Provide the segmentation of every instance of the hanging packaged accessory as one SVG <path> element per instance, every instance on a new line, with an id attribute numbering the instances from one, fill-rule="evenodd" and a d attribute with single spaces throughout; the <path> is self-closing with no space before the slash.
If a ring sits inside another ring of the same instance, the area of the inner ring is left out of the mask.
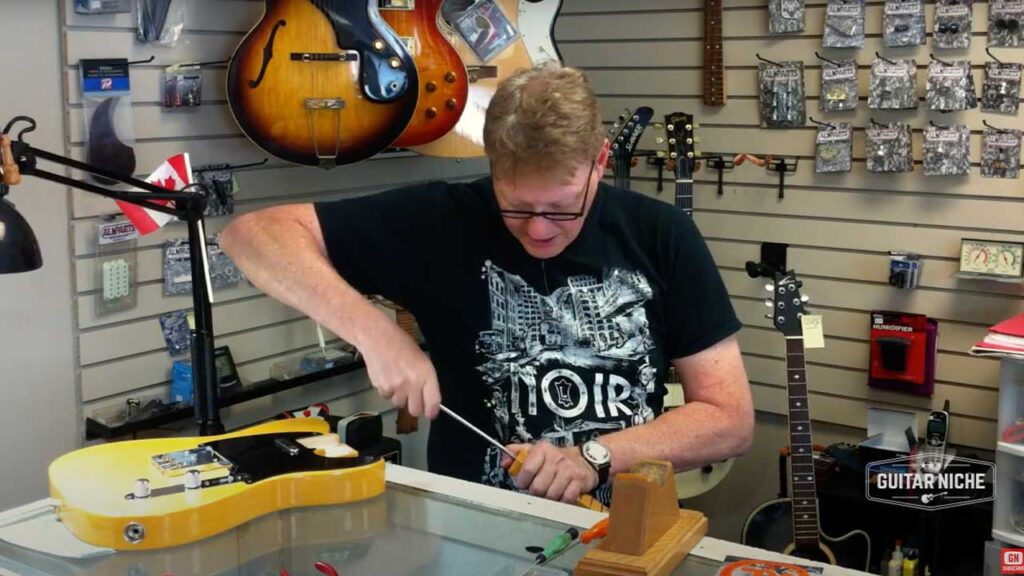
<path id="1" fill-rule="evenodd" d="M 791 128 L 804 126 L 806 121 L 804 78 L 804 62 L 796 61 L 775 62 L 764 59 L 757 53 L 756 57 L 761 61 L 758 68 L 760 108 L 760 122 L 762 128 Z"/>
<path id="2" fill-rule="evenodd" d="M 828 48 L 841 48 L 862 47 L 864 43 L 865 26 L 865 5 L 864 0 L 829 0 L 826 9 L 822 46 Z"/>
<path id="3" fill-rule="evenodd" d="M 876 52 L 876 59 L 872 62 L 869 88 L 868 105 L 869 109 L 915 109 L 918 105 L 917 80 L 917 65 L 915 59 L 902 59 L 892 60 L 883 57 Z"/>
<path id="4" fill-rule="evenodd" d="M 117 13 L 131 13 L 131 0 L 75 0 L 75 12 L 86 14 Z"/>
<path id="5" fill-rule="evenodd" d="M 933 59 L 928 68 L 926 100 L 930 110 L 943 112 L 962 111 L 977 108 L 977 98 L 969 61 L 947 61 L 936 59 L 932 55 Z"/>
<path id="6" fill-rule="evenodd" d="M 163 268 L 164 284 L 164 296 L 191 294 L 192 286 L 192 277 L 189 245 L 186 239 L 173 239 L 164 242 L 164 264 Z M 241 273 L 235 264 L 223 251 L 217 242 L 219 236 L 207 240 L 210 276 L 213 289 L 224 288 L 237 285 L 241 280 Z"/>
<path id="7" fill-rule="evenodd" d="M 905 392 L 917 395 L 930 397 L 934 390 L 935 357 L 938 325 L 936 321 L 923 315 L 883 311 L 872 311 L 871 316 L 870 343 L 870 364 L 868 384 L 872 387 Z"/>
<path id="8" fill-rule="evenodd" d="M 133 174 L 136 166 L 136 158 L 132 147 L 134 140 L 132 125 L 131 98 L 128 60 L 123 59 L 84 59 L 80 61 L 83 95 L 83 104 L 86 129 L 86 162 L 104 168 L 122 176 L 129 177 Z M 116 181 L 94 175 L 90 176 L 99 183 L 110 186 L 117 185 Z"/>
<path id="9" fill-rule="evenodd" d="M 136 241 L 139 236 L 138 232 L 130 222 L 124 219 L 116 220 L 112 217 L 107 217 L 97 224 L 97 260 L 95 268 L 95 284 L 99 289 L 96 296 L 95 310 L 98 315 L 134 308 L 137 304 L 136 275 L 137 264 Z"/>
<path id="10" fill-rule="evenodd" d="M 184 28 L 186 17 L 186 2 L 167 0 L 136 0 L 137 28 L 137 39 L 144 43 L 152 43 L 166 47 L 175 47 L 178 43 Z"/>
<path id="11" fill-rule="evenodd" d="M 933 46 L 938 49 L 960 49 L 969 47 L 970 43 L 972 26 L 972 7 L 969 3 L 962 3 L 958 0 L 941 0 L 935 9 L 935 17 L 933 33 Z"/>
<path id="12" fill-rule="evenodd" d="M 159 322 L 169 355 L 176 356 L 189 352 L 191 348 L 191 323 L 188 316 L 192 313 L 184 310 L 178 310 L 170 312 L 159 317 Z"/>
<path id="13" fill-rule="evenodd" d="M 164 96 L 163 100 L 165 108 L 195 107 L 201 105 L 202 76 L 199 64 L 182 64 L 169 66 L 164 69 Z"/>
<path id="14" fill-rule="evenodd" d="M 768 6 L 769 10 L 769 33 L 774 35 L 779 34 L 791 34 L 805 31 L 805 0 L 769 0 Z"/>
<path id="15" fill-rule="evenodd" d="M 853 144 L 852 125 L 844 122 L 833 124 L 815 121 L 812 116 L 809 120 L 819 126 L 816 138 L 816 144 L 815 169 L 817 173 L 835 173 L 852 171 L 852 148 Z"/>
<path id="16" fill-rule="evenodd" d="M 205 216 L 218 216 L 234 214 L 234 197 L 238 188 L 236 179 L 230 165 L 226 164 L 211 164 L 193 168 L 193 181 L 203 185 L 211 192 L 205 212 Z"/>
<path id="17" fill-rule="evenodd" d="M 480 0 L 463 12 L 454 23 L 455 28 L 480 60 L 483 64 L 488 62 L 514 43 L 520 36 L 519 31 L 514 27 L 498 5 L 492 0 Z"/>
<path id="18" fill-rule="evenodd" d="M 890 285 L 903 290 L 913 290 L 918 286 L 921 270 L 921 265 L 920 256 L 914 253 L 899 251 L 890 251 L 890 266 L 888 282 Z"/>
<path id="19" fill-rule="evenodd" d="M 859 100 L 857 74 L 857 64 L 855 59 L 842 59 L 836 60 L 826 59 L 815 51 L 815 56 L 823 62 L 821 70 L 821 89 L 819 101 L 819 108 L 824 111 L 835 112 L 839 111 L 854 110 L 857 106 Z"/>
<path id="20" fill-rule="evenodd" d="M 869 171 L 883 173 L 909 172 L 913 170 L 912 143 L 912 131 L 908 124 L 902 123 L 880 124 L 871 119 L 871 124 L 866 129 L 866 163 Z"/>
<path id="21" fill-rule="evenodd" d="M 981 108 L 984 112 L 1018 115 L 1021 86 L 1022 65 L 1018 63 L 1003 62 L 995 58 L 991 51 L 986 49 L 989 55 L 993 58 L 994 62 L 986 62 L 981 100 Z"/>
<path id="22" fill-rule="evenodd" d="M 988 38 L 988 47 L 1015 47 L 1024 46 L 1024 27 L 1022 23 L 1024 19 L 1024 0 L 992 0 L 989 5 Z"/>
<path id="23" fill-rule="evenodd" d="M 925 13 L 922 0 L 886 0 L 884 10 L 884 44 L 889 47 L 896 47 L 924 45 L 926 36 Z"/>
<path id="24" fill-rule="evenodd" d="M 981 175 L 986 178 L 1016 179 L 1020 177 L 1021 149 L 1022 131 L 1017 129 L 1004 129 L 996 128 L 983 121 L 986 128 L 983 134 L 981 165 Z"/>
<path id="25" fill-rule="evenodd" d="M 925 176 L 942 176 L 965 175 L 970 172 L 970 129 L 965 125 L 941 126 L 932 123 L 924 130 L 924 146 L 923 171 Z"/>

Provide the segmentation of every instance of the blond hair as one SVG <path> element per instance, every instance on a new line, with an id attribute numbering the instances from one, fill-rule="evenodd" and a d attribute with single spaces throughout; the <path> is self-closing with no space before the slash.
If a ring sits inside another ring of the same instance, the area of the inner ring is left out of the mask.
<path id="1" fill-rule="evenodd" d="M 531 68 L 520 70 L 502 82 L 493 96 L 487 109 L 483 135 L 486 154 L 490 159 L 493 173 L 499 177 L 514 177 L 518 169 L 527 169 L 534 174 L 548 175 L 566 180 L 571 178 L 577 166 L 592 161 L 604 143 L 604 130 L 596 97 L 582 71 L 552 61 Z"/>

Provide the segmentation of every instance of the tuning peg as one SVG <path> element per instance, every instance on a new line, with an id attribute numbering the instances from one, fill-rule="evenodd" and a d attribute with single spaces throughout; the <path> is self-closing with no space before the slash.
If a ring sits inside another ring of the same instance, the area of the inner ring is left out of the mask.
<path id="1" fill-rule="evenodd" d="M 657 158 L 665 158 L 667 154 L 666 153 L 666 152 L 662 150 L 658 150 L 655 154 Z"/>
<path id="2" fill-rule="evenodd" d="M 766 291 L 770 292 L 774 292 L 775 287 L 773 283 L 766 283 L 764 287 Z"/>
<path id="3" fill-rule="evenodd" d="M 693 123 L 692 127 L 690 128 L 694 129 L 698 129 L 701 127 L 699 123 Z"/>
<path id="4" fill-rule="evenodd" d="M 660 145 L 665 143 L 665 138 L 661 136 L 657 136 L 656 139 L 656 143 Z"/>
<path id="5" fill-rule="evenodd" d="M 674 151 L 669 154 L 669 157 L 673 159 L 677 158 L 678 154 Z"/>
<path id="6" fill-rule="evenodd" d="M 697 150 L 694 152 L 694 156 L 697 157 L 703 157 L 703 153 L 702 150 Z"/>
<path id="7" fill-rule="evenodd" d="M 766 313 L 765 318 L 769 320 L 774 320 L 774 318 L 772 314 L 767 314 Z"/>
<path id="8" fill-rule="evenodd" d="M 770 299 L 766 299 L 765 298 L 764 303 L 766 306 L 767 307 L 772 308 L 774 305 L 772 300 Z"/>
<path id="9" fill-rule="evenodd" d="M 657 130 L 661 130 L 665 129 L 665 128 L 664 124 L 660 122 L 656 122 L 655 124 L 654 122 L 654 128 Z"/>
<path id="10" fill-rule="evenodd" d="M 694 143 L 701 143 L 701 138 L 699 137 L 695 137 L 692 139 Z"/>
<path id="11" fill-rule="evenodd" d="M 666 130 L 670 131 L 674 131 L 675 128 L 673 124 L 669 124 L 667 125 L 666 126 Z"/>
<path id="12" fill-rule="evenodd" d="M 807 295 L 801 295 L 801 297 L 800 299 L 802 303 L 805 303 L 809 301 L 810 299 L 811 298 Z"/>

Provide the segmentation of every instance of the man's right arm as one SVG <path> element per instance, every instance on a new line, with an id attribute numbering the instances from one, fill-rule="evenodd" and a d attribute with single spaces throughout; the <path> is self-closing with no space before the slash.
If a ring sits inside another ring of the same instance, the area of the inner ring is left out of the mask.
<path id="1" fill-rule="evenodd" d="M 440 399 L 436 374 L 429 359 L 409 336 L 339 275 L 329 259 L 320 222 L 313 204 L 293 204 L 274 207 L 239 216 L 220 235 L 220 246 L 255 286 L 270 296 L 302 312 L 357 348 L 363 356 L 371 382 L 381 395 L 392 400 L 396 406 L 406 406 L 414 417 L 425 413 L 430 419 L 436 416 Z"/>

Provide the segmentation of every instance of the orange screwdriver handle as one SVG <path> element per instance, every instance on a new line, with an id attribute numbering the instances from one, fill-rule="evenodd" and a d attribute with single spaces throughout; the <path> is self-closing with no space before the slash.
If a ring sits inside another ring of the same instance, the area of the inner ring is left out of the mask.
<path id="1" fill-rule="evenodd" d="M 610 518 L 605 518 L 586 531 L 581 534 L 580 539 L 581 543 L 586 544 L 596 539 L 603 538 L 607 535 Z"/>

